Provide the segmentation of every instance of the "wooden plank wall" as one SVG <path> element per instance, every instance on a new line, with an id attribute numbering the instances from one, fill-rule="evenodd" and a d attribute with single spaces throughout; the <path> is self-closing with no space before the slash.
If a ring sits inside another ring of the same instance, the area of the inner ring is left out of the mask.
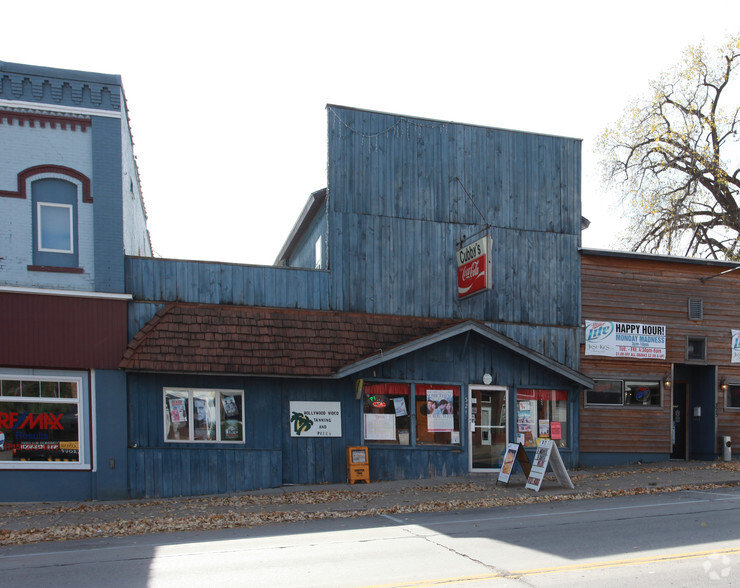
<path id="1" fill-rule="evenodd" d="M 561 275 L 578 275 L 580 227 L 580 141 L 523 133 L 329 107 L 329 188 L 332 261 L 342 272 L 335 295 L 357 306 L 364 301 L 352 289 L 340 287 L 358 278 L 363 287 L 387 294 L 371 298 L 376 312 L 442 316 L 456 316 L 455 282 L 446 278 L 456 275 L 455 241 L 490 224 L 494 232 L 494 261 L 498 284 L 511 284 L 501 289 L 518 300 L 517 310 L 525 321 L 532 312 L 532 322 L 547 314 L 547 324 L 572 324 L 579 311 L 573 297 L 560 301 L 555 313 L 539 298 L 564 281 L 577 302 L 579 285 Z M 491 321 L 511 317 L 515 304 L 492 316 L 493 304 L 476 296 L 460 311 L 469 316 Z M 441 293 L 410 297 L 404 297 L 405 291 L 421 289 L 432 284 Z M 373 273 L 361 270 L 369 262 Z"/>
<path id="2" fill-rule="evenodd" d="M 464 397 L 461 436 L 463 444 L 461 453 L 449 448 L 370 446 L 370 473 L 380 479 L 411 479 L 442 475 L 462 475 L 468 469 L 468 430 L 467 383 L 480 383 L 484 372 L 493 376 L 492 384 L 509 388 L 507 417 L 510 424 L 510 440 L 514 440 L 516 417 L 515 393 L 517 388 L 557 388 L 570 390 L 570 418 L 568 436 L 573 442 L 570 447 L 560 450 L 567 467 L 578 465 L 579 454 L 576 417 L 579 396 L 572 390 L 572 383 L 516 354 L 477 335 L 467 337 L 462 335 L 384 364 L 357 375 L 367 380 L 377 379 L 413 381 L 417 383 L 453 383 L 461 386 L 461 393 Z"/>
<path id="3" fill-rule="evenodd" d="M 132 294 L 136 303 L 152 303 L 152 306 L 131 307 L 132 316 L 129 321 L 129 332 L 131 336 L 146 323 L 163 303 L 174 301 L 199 303 L 262 306 L 327 310 L 329 306 L 329 273 L 325 271 L 283 267 L 259 266 L 127 256 L 125 260 L 126 282 L 126 291 Z"/>
<path id="4" fill-rule="evenodd" d="M 657 256 L 609 255 L 585 250 L 582 255 L 583 320 L 607 320 L 667 325 L 666 361 L 582 356 L 581 371 L 592 378 L 639 378 L 662 379 L 671 373 L 672 364 L 685 364 L 686 336 L 707 336 L 707 365 L 717 365 L 718 380 L 740 382 L 740 364 L 731 364 L 731 329 L 740 327 L 740 306 L 737 301 L 737 293 L 740 286 L 740 272 L 735 272 L 703 282 L 699 278 L 715 275 L 733 266 L 728 264 L 676 259 L 672 260 Z M 581 448 L 583 452 L 671 452 L 671 389 L 664 389 L 662 407 L 639 409 L 632 407 L 587 407 L 582 404 L 581 417 Z M 723 392 L 717 391 L 717 435 L 740 435 L 740 410 L 727 410 Z M 688 298 L 703 299 L 704 319 L 699 321 L 688 320 Z"/>
<path id="5" fill-rule="evenodd" d="M 284 483 L 303 484 L 337 483 L 346 481 L 346 447 L 362 443 L 362 411 L 360 401 L 355 399 L 354 378 L 342 381 L 128 373 L 128 427 L 131 497 L 145 497 L 203 494 L 277 486 Z M 491 373 L 496 384 L 510 387 L 509 422 L 515 423 L 513 393 L 517 387 L 535 387 L 570 388 L 569 383 L 553 373 L 477 335 L 458 337 L 383 364 L 356 377 L 425 383 L 457 383 L 465 396 L 468 382 L 480 382 L 483 373 Z M 233 445 L 176 444 L 164 442 L 163 391 L 165 387 L 245 390 L 245 443 Z M 461 447 L 389 447 L 369 444 L 371 479 L 404 479 L 443 475 L 458 475 L 467 472 L 467 409 L 463 400 L 461 419 Z M 290 435 L 290 404 L 291 400 L 310 401 L 340 401 L 342 405 L 342 438 L 297 438 Z M 561 451 L 568 467 L 577 464 L 577 445 Z M 569 438 L 576 440 L 572 421 Z M 572 393 L 574 409 L 577 397 Z"/>
<path id="6" fill-rule="evenodd" d="M 131 497 L 154 497 L 219 493 L 279 486 L 284 483 L 316 484 L 346 482 L 345 447 L 360 444 L 360 430 L 353 381 L 335 382 L 296 379 L 286 380 L 241 377 L 216 377 L 169 374 L 128 374 L 128 429 L 130 470 L 128 475 Z M 165 387 L 245 390 L 245 440 L 242 444 L 166 443 L 164 439 L 163 391 Z M 295 438 L 290 436 L 289 405 L 290 400 L 313 401 L 342 401 L 342 438 Z"/>
<path id="7" fill-rule="evenodd" d="M 545 326 L 576 327 L 580 324 L 580 140 L 576 140 L 382 114 L 329 106 L 329 243 L 333 307 L 346 310 L 424 316 L 466 317 L 501 323 L 516 323 L 535 330 Z M 493 290 L 462 301 L 457 300 L 455 246 L 463 235 L 471 238 L 488 224 L 493 241 Z M 568 358 L 568 365 L 577 365 L 577 354 Z"/>
<path id="8" fill-rule="evenodd" d="M 221 263 L 134 257 L 128 256 L 126 260 L 126 280 L 127 292 L 133 294 L 135 300 L 152 302 L 171 301 L 319 309 L 328 309 L 329 283 L 327 272 L 297 268 L 243 265 Z"/>

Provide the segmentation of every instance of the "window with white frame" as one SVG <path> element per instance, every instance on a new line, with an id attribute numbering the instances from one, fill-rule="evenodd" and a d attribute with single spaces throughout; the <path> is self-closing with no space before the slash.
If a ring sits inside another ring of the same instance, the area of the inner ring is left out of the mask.
<path id="1" fill-rule="evenodd" d="M 0 467 L 10 462 L 14 465 L 24 465 L 20 462 L 33 462 L 33 467 L 68 467 L 83 464 L 86 454 L 84 428 L 84 403 L 81 378 L 66 378 L 56 377 L 42 378 L 33 376 L 0 374 Z"/>
<path id="2" fill-rule="evenodd" d="M 244 394 L 242 390 L 222 390 L 200 389 L 165 388 L 163 393 L 164 407 L 164 437 L 166 442 L 198 442 L 223 443 L 244 441 Z"/>
<path id="3" fill-rule="evenodd" d="M 33 265 L 72 268 L 77 268 L 79 260 L 77 225 L 77 210 L 79 186 L 72 182 L 59 178 L 40 178 L 32 182 L 31 189 L 33 204 Z"/>
<path id="4" fill-rule="evenodd" d="M 73 206 L 65 204 L 38 202 L 37 207 L 38 229 L 37 233 L 38 243 L 38 250 L 43 252 L 74 253 L 73 232 Z"/>

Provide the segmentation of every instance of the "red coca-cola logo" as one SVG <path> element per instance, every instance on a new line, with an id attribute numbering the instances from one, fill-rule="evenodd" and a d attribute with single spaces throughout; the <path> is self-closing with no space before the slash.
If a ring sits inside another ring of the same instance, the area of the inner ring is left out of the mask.
<path id="1" fill-rule="evenodd" d="M 470 281 L 475 279 L 480 273 L 479 266 L 479 259 L 473 262 L 462 267 L 461 276 L 464 284 Z"/>
<path id="2" fill-rule="evenodd" d="M 458 297 L 463 297 L 474 293 L 486 288 L 487 284 L 485 267 L 486 257 L 484 256 L 475 259 L 470 262 L 460 266 L 458 269 Z"/>

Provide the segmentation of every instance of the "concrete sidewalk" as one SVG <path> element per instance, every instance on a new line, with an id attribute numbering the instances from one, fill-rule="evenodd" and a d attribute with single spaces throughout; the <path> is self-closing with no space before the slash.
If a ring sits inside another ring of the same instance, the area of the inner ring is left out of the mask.
<path id="1" fill-rule="evenodd" d="M 574 489 L 561 487 L 554 475 L 548 472 L 539 492 L 525 489 L 526 480 L 520 470 L 513 474 L 508 485 L 497 484 L 497 474 L 473 474 L 452 478 L 309 486 L 290 486 L 236 494 L 200 497 L 71 503 L 24 503 L 0 504 L 0 545 L 166 532 L 208 530 L 317 519 L 495 507 L 536 502 L 575 500 L 740 485 L 740 462 L 687 462 L 679 461 L 601 468 L 586 468 L 569 471 Z"/>

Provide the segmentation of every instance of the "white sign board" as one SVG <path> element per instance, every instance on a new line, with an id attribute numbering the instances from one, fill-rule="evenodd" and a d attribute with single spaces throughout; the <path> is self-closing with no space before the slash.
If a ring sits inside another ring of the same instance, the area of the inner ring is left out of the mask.
<path id="1" fill-rule="evenodd" d="M 586 320 L 585 341 L 585 354 L 612 357 L 621 357 L 651 359 L 666 359 L 666 327 L 662 325 L 656 325 L 607 321 L 594 321 Z"/>
<path id="2" fill-rule="evenodd" d="M 290 423 L 291 437 L 342 437 L 341 420 L 341 402 L 312 402 L 290 401 Z"/>
<path id="3" fill-rule="evenodd" d="M 561 456 L 558 449 L 553 440 L 549 439 L 540 439 L 537 448 L 525 488 L 539 491 L 549 462 L 558 481 L 562 486 L 573 489 L 574 486 L 568 474 Z"/>
<path id="4" fill-rule="evenodd" d="M 378 414 L 368 413 L 364 415 L 364 440 L 387 440 L 396 441 L 396 431 L 395 426 L 396 418 L 394 414 Z"/>

